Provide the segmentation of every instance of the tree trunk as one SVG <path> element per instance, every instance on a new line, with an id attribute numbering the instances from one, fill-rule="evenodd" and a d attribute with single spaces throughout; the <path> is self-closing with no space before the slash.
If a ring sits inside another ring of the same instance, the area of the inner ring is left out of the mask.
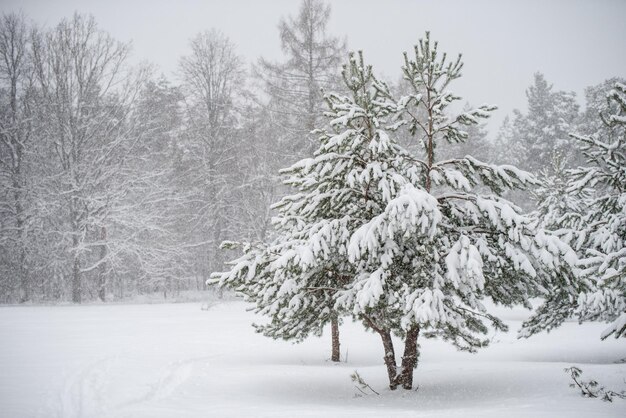
<path id="1" fill-rule="evenodd" d="M 82 291 L 82 286 L 80 274 L 80 263 L 78 254 L 74 254 L 73 259 L 72 282 L 72 302 L 77 303 L 81 303 Z M 78 242 L 75 242 L 74 245 L 75 249 L 78 244 Z M 77 237 L 73 240 L 77 241 Z"/>
<path id="2" fill-rule="evenodd" d="M 18 268 L 20 279 L 20 286 L 21 292 L 20 299 L 20 303 L 26 303 L 30 298 L 30 290 L 28 276 L 28 272 L 25 265 L 26 261 L 26 253 L 23 242 L 19 243 L 21 244 L 19 259 L 20 264 Z"/>
<path id="3" fill-rule="evenodd" d="M 106 244 L 107 234 L 106 229 L 103 225 L 101 228 L 100 240 L 101 238 L 102 243 L 100 251 L 100 259 L 101 263 L 99 267 L 98 286 L 98 296 L 100 300 L 104 302 L 106 299 L 106 263 L 104 260 L 107 255 L 107 248 Z"/>
<path id="4" fill-rule="evenodd" d="M 211 267 L 212 271 L 210 271 L 209 274 L 213 271 L 222 271 L 223 266 L 222 257 L 220 246 L 222 239 L 222 220 L 221 218 L 215 221 L 213 233 L 213 261 Z M 223 299 L 223 287 L 219 286 L 218 289 L 218 299 Z"/>
<path id="5" fill-rule="evenodd" d="M 395 359 L 395 353 L 391 333 L 386 329 L 376 327 L 372 327 L 381 337 L 385 353 L 384 360 L 387 370 L 389 381 L 389 389 L 394 390 L 401 385 L 403 389 L 412 390 L 413 376 L 414 370 L 417 364 L 418 355 L 417 340 L 420 329 L 417 324 L 408 330 L 405 340 L 405 347 L 400 370 L 398 371 Z M 369 321 L 368 322 L 373 325 L 373 322 Z"/>
<path id="6" fill-rule="evenodd" d="M 339 327 L 338 318 L 334 315 L 331 320 L 332 347 L 331 361 L 336 362 L 340 362 L 340 348 L 339 331 Z"/>
<path id="7" fill-rule="evenodd" d="M 124 289 L 124 281 L 122 277 L 120 276 L 116 276 L 119 289 L 119 297 L 121 301 L 124 297 L 125 290 Z M 115 273 L 114 276 L 115 278 Z"/>
<path id="8" fill-rule="evenodd" d="M 18 270 L 20 287 L 20 303 L 24 303 L 30 299 L 30 290 L 28 274 L 26 266 L 26 232 L 24 218 L 24 211 L 22 205 L 22 195 L 20 182 L 15 179 L 13 185 L 15 190 L 14 193 L 16 217 L 16 222 L 18 238 L 19 254 L 18 258 L 19 262 Z M 19 175 L 19 169 L 17 175 Z"/>
<path id="9" fill-rule="evenodd" d="M 397 367 L 395 359 L 395 353 L 391 336 L 390 331 L 383 329 L 377 331 L 380 335 L 383 343 L 384 351 L 384 361 L 387 368 L 388 375 L 389 381 L 389 389 L 394 390 L 398 387 L 397 371 Z"/>
<path id="10" fill-rule="evenodd" d="M 82 299 L 82 286 L 80 266 L 80 256 L 78 247 L 80 242 L 79 237 L 79 233 L 80 229 L 79 224 L 79 217 L 76 210 L 77 202 L 77 198 L 71 195 L 69 205 L 69 211 L 72 233 L 72 246 L 71 250 L 73 259 L 72 268 L 72 302 L 77 303 L 81 303 Z M 72 184 L 79 184 L 79 182 L 75 182 Z"/>
<path id="11" fill-rule="evenodd" d="M 408 330 L 405 341 L 405 347 L 402 361 L 400 374 L 397 376 L 398 384 L 401 384 L 404 389 L 411 390 L 413 382 L 413 376 L 414 370 L 417 365 L 418 352 L 417 345 L 417 340 L 420 330 L 419 326 L 415 325 Z"/>

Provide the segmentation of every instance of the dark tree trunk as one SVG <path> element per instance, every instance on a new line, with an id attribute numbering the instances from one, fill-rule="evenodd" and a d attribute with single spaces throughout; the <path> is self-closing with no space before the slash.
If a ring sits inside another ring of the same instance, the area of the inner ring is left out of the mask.
<path id="1" fill-rule="evenodd" d="M 418 354 L 417 341 L 420 329 L 419 326 L 415 325 L 407 331 L 404 353 L 402 359 L 401 370 L 399 375 L 397 376 L 398 384 L 401 384 L 404 389 L 411 390 L 413 382 L 413 376 L 414 370 L 417 365 Z"/>
<path id="2" fill-rule="evenodd" d="M 340 362 L 340 349 L 339 330 L 339 326 L 338 319 L 335 315 L 331 320 L 332 347 L 331 361 L 336 362 Z"/>
<path id="3" fill-rule="evenodd" d="M 387 370 L 389 381 L 389 388 L 394 391 L 399 386 L 408 390 L 412 389 L 414 368 L 417 366 L 418 352 L 417 338 L 420 330 L 419 325 L 415 325 L 408 330 L 405 340 L 405 347 L 400 370 L 399 371 L 395 359 L 395 354 L 392 337 L 390 331 L 386 329 L 377 327 L 370 319 L 365 319 L 368 323 L 381 337 L 384 349 L 384 360 Z"/>
<path id="4" fill-rule="evenodd" d="M 384 351 L 384 361 L 387 369 L 389 380 L 389 386 L 391 390 L 395 390 L 398 386 L 397 371 L 397 367 L 395 359 L 395 353 L 391 336 L 390 331 L 383 329 L 377 331 L 381 337 L 383 343 Z"/>
<path id="5" fill-rule="evenodd" d="M 386 366 L 389 380 L 389 387 L 392 391 L 396 389 L 399 381 L 395 356 L 395 352 L 390 331 L 388 329 L 377 326 L 375 322 L 370 318 L 366 316 L 362 316 L 362 318 L 368 326 L 379 334 L 382 340 L 384 351 L 384 357 L 383 359 Z"/>

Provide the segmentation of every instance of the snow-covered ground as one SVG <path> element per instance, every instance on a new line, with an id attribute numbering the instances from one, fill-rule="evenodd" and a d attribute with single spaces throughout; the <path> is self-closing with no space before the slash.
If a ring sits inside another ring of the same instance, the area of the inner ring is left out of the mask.
<path id="1" fill-rule="evenodd" d="M 626 346 L 623 341 L 598 341 L 603 324 L 565 324 L 561 329 L 526 340 L 516 340 L 514 331 L 527 314 L 521 310 L 505 311 L 503 315 L 514 332 L 493 334 L 493 344 L 477 354 L 462 353 L 442 342 L 421 340 L 422 354 L 416 374 L 417 391 L 388 391 L 379 337 L 363 331 L 360 325 L 348 323 L 341 327 L 342 353 L 348 361 L 333 365 L 329 360 L 329 337 L 312 338 L 299 345 L 269 339 L 255 333 L 250 324 L 254 318 L 243 302 L 223 302 L 203 311 L 199 303 L 145 305 L 109 305 L 0 308 L 0 416 L 12 418 L 23 417 L 297 417 L 310 416 L 345 417 L 626 417 L 626 401 L 617 399 L 612 403 L 582 398 L 577 391 L 568 387 L 570 380 L 562 368 L 577 364 L 584 370 L 583 378 L 593 378 L 614 389 L 626 388 L 626 363 L 615 363 L 626 356 Z M 354 369 L 382 395 L 361 396 L 349 378 Z"/>

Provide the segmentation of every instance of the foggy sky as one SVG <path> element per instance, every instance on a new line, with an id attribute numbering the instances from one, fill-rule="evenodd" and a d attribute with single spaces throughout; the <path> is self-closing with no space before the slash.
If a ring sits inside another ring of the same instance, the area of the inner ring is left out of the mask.
<path id="1" fill-rule="evenodd" d="M 464 77 L 455 83 L 452 90 L 474 105 L 488 103 L 500 106 L 490 125 L 493 135 L 504 116 L 516 108 L 524 109 L 526 104 L 525 89 L 530 85 L 534 71 L 542 71 L 557 90 L 576 91 L 581 103 L 584 88 L 614 76 L 626 76 L 626 0 L 531 0 L 507 1 L 485 0 L 475 1 L 337 0 L 332 2 L 330 33 L 347 38 L 351 49 L 362 49 L 376 73 L 394 81 L 399 77 L 403 51 L 408 50 L 429 29 L 432 37 L 440 42 L 440 50 L 455 54 L 462 51 L 465 60 Z M 188 52 L 187 41 L 199 31 L 215 27 L 225 33 L 237 46 L 238 53 L 252 63 L 260 56 L 280 60 L 281 56 L 277 27 L 280 17 L 297 13 L 301 1 L 275 0 L 271 1 L 245 0 L 212 1 L 192 0 L 169 1 L 165 0 L 1 0 L 2 12 L 20 10 L 40 24 L 51 26 L 76 11 L 93 14 L 100 27 L 122 42 L 132 41 L 134 59 L 151 61 L 169 77 L 174 77 L 180 56 Z"/>

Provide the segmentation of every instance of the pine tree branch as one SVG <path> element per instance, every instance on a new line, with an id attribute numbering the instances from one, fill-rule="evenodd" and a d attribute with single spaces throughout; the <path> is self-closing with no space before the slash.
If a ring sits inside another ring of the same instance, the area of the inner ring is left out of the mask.
<path id="1" fill-rule="evenodd" d="M 626 399 L 626 391 L 617 392 L 607 389 L 603 386 L 598 387 L 598 382 L 594 380 L 586 381 L 578 380 L 582 374 L 582 370 L 578 367 L 572 366 L 563 370 L 567 373 L 569 373 L 574 383 L 570 384 L 570 387 L 578 387 L 583 397 L 596 398 L 601 398 L 603 401 L 612 402 L 614 397 Z"/>

